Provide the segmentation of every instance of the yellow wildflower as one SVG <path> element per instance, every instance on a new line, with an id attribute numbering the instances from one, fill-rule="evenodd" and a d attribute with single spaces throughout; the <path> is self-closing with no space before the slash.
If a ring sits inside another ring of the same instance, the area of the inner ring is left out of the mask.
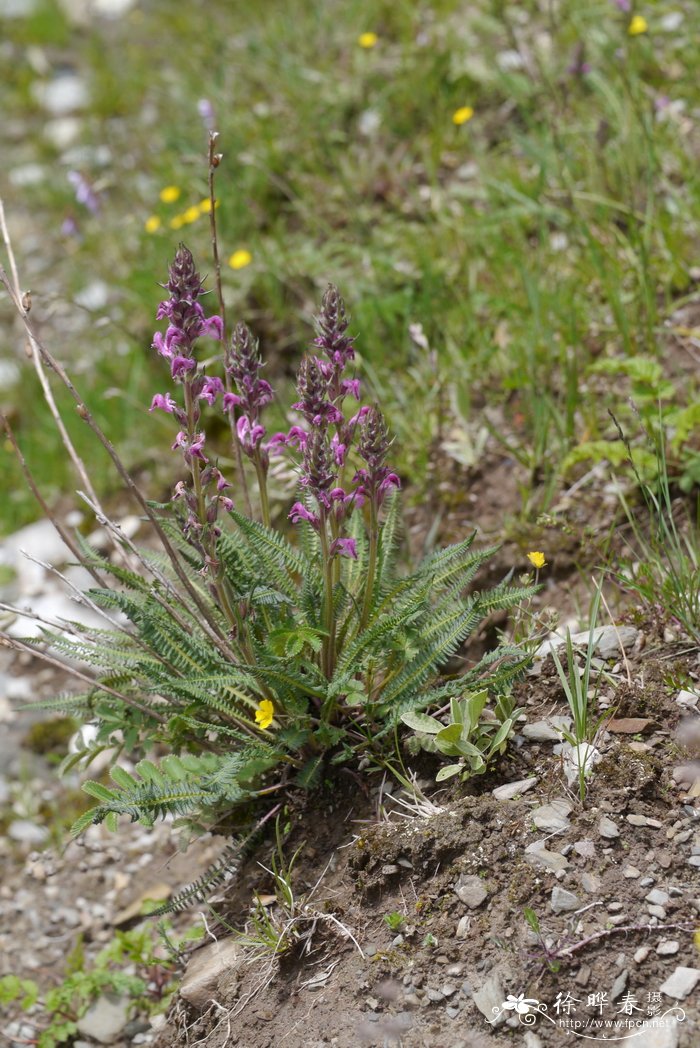
<path id="1" fill-rule="evenodd" d="M 648 21 L 641 15 L 634 15 L 629 24 L 628 29 L 628 35 L 633 36 L 644 34 L 648 31 Z"/>
<path id="2" fill-rule="evenodd" d="M 165 203 L 172 203 L 178 200 L 181 194 L 181 191 L 179 187 L 170 185 L 163 188 L 160 192 L 160 200 Z"/>
<path id="3" fill-rule="evenodd" d="M 464 106 L 459 108 L 453 113 L 452 120 L 455 125 L 460 126 L 472 119 L 474 115 L 474 109 L 470 106 Z"/>
<path id="4" fill-rule="evenodd" d="M 528 559 L 533 566 L 538 570 L 546 565 L 544 552 L 534 551 L 527 554 Z"/>
<path id="5" fill-rule="evenodd" d="M 203 215 L 210 213 L 211 209 L 211 200 L 208 198 L 204 198 L 198 206 L 200 213 Z"/>
<path id="6" fill-rule="evenodd" d="M 183 216 L 181 215 L 176 215 L 169 221 L 169 225 L 171 229 L 176 230 L 181 228 L 184 223 Z"/>
<path id="7" fill-rule="evenodd" d="M 186 209 L 182 214 L 183 223 L 191 223 L 197 220 L 201 214 L 199 206 L 193 205 Z"/>
<path id="8" fill-rule="evenodd" d="M 228 264 L 233 270 L 239 270 L 244 268 L 252 262 L 252 254 L 246 249 L 238 249 L 229 257 Z"/>
<path id="9" fill-rule="evenodd" d="M 368 32 L 364 32 L 358 37 L 358 41 L 359 46 L 365 49 L 370 49 L 375 47 L 378 42 L 378 35 L 375 33 L 370 31 Z"/>
<path id="10" fill-rule="evenodd" d="M 255 719 L 258 726 L 263 730 L 267 729 L 272 723 L 274 716 L 274 708 L 273 704 L 270 700 L 264 699 L 260 703 L 255 713 Z"/>
<path id="11" fill-rule="evenodd" d="M 155 233 L 161 226 L 161 221 L 159 217 L 155 215 L 151 215 L 146 221 L 144 225 L 146 232 L 151 233 Z"/>

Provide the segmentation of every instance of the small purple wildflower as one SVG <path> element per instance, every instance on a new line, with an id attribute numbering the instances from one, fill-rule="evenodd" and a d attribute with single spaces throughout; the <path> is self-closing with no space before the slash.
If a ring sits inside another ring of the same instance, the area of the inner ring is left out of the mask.
<path id="1" fill-rule="evenodd" d="M 203 98 L 197 102 L 197 107 L 198 113 L 206 129 L 210 131 L 214 129 L 216 123 L 214 107 L 209 99 Z"/>
<path id="2" fill-rule="evenodd" d="M 347 557 L 353 559 L 357 559 L 357 554 L 356 541 L 351 538 L 338 538 L 331 543 L 329 552 L 331 557 L 338 555 Z"/>
<path id="3" fill-rule="evenodd" d="M 178 410 L 178 406 L 169 392 L 164 395 L 162 394 L 155 394 L 153 397 L 149 412 L 159 409 L 168 413 L 173 413 Z"/>
<path id="4" fill-rule="evenodd" d="M 100 211 L 100 201 L 98 196 L 94 189 L 87 179 L 78 171 L 72 170 L 68 172 L 67 177 L 74 189 L 76 201 L 86 207 L 87 210 L 94 215 Z"/>

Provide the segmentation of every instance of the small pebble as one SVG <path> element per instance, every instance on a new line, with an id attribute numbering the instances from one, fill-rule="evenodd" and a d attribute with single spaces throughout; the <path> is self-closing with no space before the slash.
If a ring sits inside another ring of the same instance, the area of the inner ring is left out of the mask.
<path id="1" fill-rule="evenodd" d="M 664 891 L 654 887 L 645 897 L 645 901 L 652 904 L 662 906 L 667 904 L 670 900 L 670 896 Z"/>
<path id="2" fill-rule="evenodd" d="M 634 866 L 627 866 L 622 870 L 623 876 L 627 879 L 638 879 L 641 875 L 640 871 Z"/>
<path id="3" fill-rule="evenodd" d="M 674 940 L 663 940 L 658 945 L 656 949 L 656 953 L 662 956 L 668 956 L 676 954 L 679 950 L 679 943 Z"/>
<path id="4" fill-rule="evenodd" d="M 666 911 L 663 906 L 653 905 L 649 905 L 647 908 L 650 915 L 654 916 L 661 920 L 666 919 Z"/>
<path id="5" fill-rule="evenodd" d="M 611 819 L 606 816 L 602 816 L 598 825 L 598 833 L 605 838 L 612 839 L 619 837 L 619 830 L 616 824 Z"/>
<path id="6" fill-rule="evenodd" d="M 639 883 L 641 887 L 645 887 L 652 886 L 655 882 L 655 878 L 648 876 L 641 879 Z"/>
<path id="7" fill-rule="evenodd" d="M 638 827 L 647 826 L 647 818 L 642 815 L 631 814 L 626 816 L 627 822 L 634 826 Z"/>
<path id="8" fill-rule="evenodd" d="M 639 948 L 635 953 L 633 957 L 635 963 L 640 964 L 646 959 L 651 951 L 651 947 L 646 945 Z"/>

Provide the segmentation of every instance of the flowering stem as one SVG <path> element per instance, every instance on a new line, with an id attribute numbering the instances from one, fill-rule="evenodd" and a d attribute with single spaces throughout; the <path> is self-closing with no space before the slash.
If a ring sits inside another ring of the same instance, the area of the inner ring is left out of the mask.
<path id="1" fill-rule="evenodd" d="M 223 294 L 221 276 L 221 265 L 218 247 L 218 237 L 216 219 L 215 173 L 221 161 L 221 155 L 215 151 L 219 132 L 210 131 L 208 158 L 209 162 L 208 181 L 210 207 L 209 212 L 212 249 L 212 255 L 214 263 L 216 288 L 222 325 L 222 341 L 225 346 L 227 336 L 225 302 Z M 252 519 L 252 508 L 240 441 L 236 428 L 236 413 L 234 409 L 230 416 L 230 425 L 232 441 L 235 451 L 237 472 L 242 486 L 247 515 Z M 226 392 L 231 392 L 230 379 L 227 373 L 225 379 Z"/>
<path id="2" fill-rule="evenodd" d="M 271 527 L 271 520 L 267 487 L 267 473 L 261 460 L 260 456 L 259 449 L 255 456 L 254 462 L 258 481 L 259 493 L 261 508 L 262 522 L 267 528 Z"/>
<path id="3" fill-rule="evenodd" d="M 330 550 L 326 525 L 326 514 L 324 509 L 320 508 L 320 519 L 319 532 L 323 565 L 325 589 L 324 620 L 324 626 L 326 633 L 323 642 L 322 655 L 323 671 L 329 680 L 332 675 L 335 663 L 335 620 L 333 602 L 333 560 L 330 555 Z"/>
<path id="4" fill-rule="evenodd" d="M 364 598 L 360 622 L 360 631 L 366 627 L 371 609 L 375 578 L 379 536 L 378 515 L 376 500 L 374 496 L 370 501 L 369 555 Z"/>
<path id="5" fill-rule="evenodd" d="M 190 467 L 197 504 L 197 514 L 199 522 L 202 528 L 206 528 L 206 512 L 200 472 L 201 467 L 198 459 L 190 456 Z M 191 443 L 195 437 L 194 404 L 190 377 L 184 381 L 184 400 L 187 417 L 188 437 Z"/>

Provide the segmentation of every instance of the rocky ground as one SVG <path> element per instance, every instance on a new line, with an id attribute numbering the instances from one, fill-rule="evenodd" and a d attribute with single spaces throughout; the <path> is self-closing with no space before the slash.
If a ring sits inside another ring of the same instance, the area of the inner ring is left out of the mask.
<path id="1" fill-rule="evenodd" d="M 302 848 L 292 874 L 295 910 L 280 911 L 269 872 L 273 841 L 265 841 L 203 913 L 206 923 L 205 939 L 183 951 L 181 991 L 166 1013 L 103 995 L 79 1025 L 78 1047 L 94 1044 L 265 1048 L 272 1045 L 337 1046 L 556 1046 L 573 1033 L 599 1040 L 634 1034 L 635 1048 L 692 1048 L 700 1030 L 700 958 L 695 938 L 700 900 L 698 653 L 649 621 L 599 629 L 595 665 L 599 712 L 615 711 L 596 741 L 595 767 L 582 805 L 561 735 L 569 713 L 547 649 L 518 688 L 525 714 L 508 754 L 492 774 L 447 790 L 436 787 L 430 761 L 418 767 L 424 802 L 413 801 L 393 782 L 376 776 L 346 782 L 293 813 L 285 856 Z M 121 929 L 138 925 L 142 900 L 165 897 L 199 875 L 216 857 L 225 841 L 207 837 L 183 855 L 168 823 L 151 830 L 124 826 L 117 837 L 96 826 L 67 846 L 58 836 L 62 818 L 78 804 L 78 777 L 58 783 L 39 732 L 15 705 L 56 692 L 56 674 L 28 656 L 4 651 L 2 655 L 2 865 L 0 924 L 1 971 L 35 979 L 45 989 L 59 982 L 70 947 L 82 935 L 87 961 Z M 8 1008 L 0 1027 L 1 1044 L 33 1044 L 46 1019 L 38 1005 L 24 1016 Z M 32 567 L 12 582 L 35 601 L 41 591 L 45 618 L 66 613 L 55 582 Z M 249 916 L 257 892 L 272 919 L 287 930 L 279 955 L 259 942 Z M 37 524 L 7 545 L 6 556 L 49 538 Z M 181 930 L 197 919 L 197 907 L 174 922 Z M 160 982 L 154 969 L 149 992 L 157 1003 Z M 230 933 L 248 928 L 248 942 Z"/>

